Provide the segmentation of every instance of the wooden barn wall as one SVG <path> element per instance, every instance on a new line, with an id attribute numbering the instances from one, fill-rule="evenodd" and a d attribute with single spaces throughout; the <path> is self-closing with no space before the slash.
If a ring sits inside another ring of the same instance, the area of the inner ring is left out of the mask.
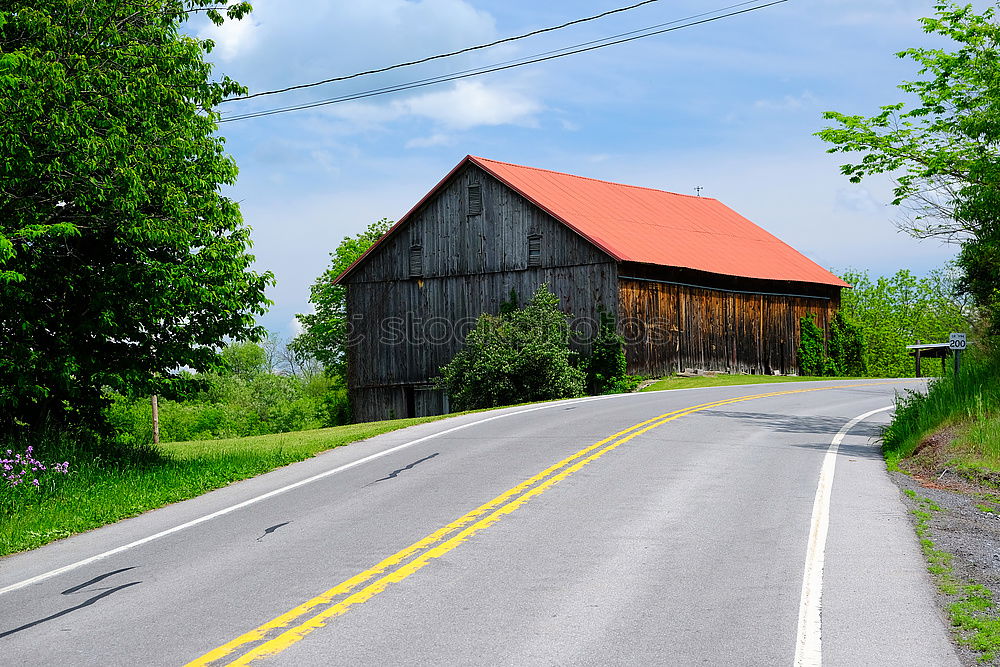
<path id="1" fill-rule="evenodd" d="M 361 421 L 385 418 L 389 413 L 382 406 L 390 395 L 395 416 L 407 416 L 401 385 L 418 385 L 429 382 L 461 347 L 465 336 L 482 312 L 497 313 L 501 303 L 513 289 L 524 299 L 535 291 L 540 284 L 547 283 L 553 292 L 563 298 L 559 306 L 585 322 L 575 322 L 581 330 L 598 321 L 597 305 L 601 304 L 611 312 L 615 306 L 616 282 L 615 264 L 608 263 L 569 267 L 559 267 L 474 275 L 354 284 L 348 289 L 348 312 L 354 315 L 351 343 L 348 348 L 349 383 L 355 419 Z M 423 412 L 418 405 L 416 414 L 436 414 L 440 411 Z M 379 388 L 370 394 L 366 388 Z M 425 400 L 441 402 L 439 397 Z"/>
<path id="2" fill-rule="evenodd" d="M 817 325 L 826 332 L 839 304 L 839 298 L 737 292 L 650 281 L 623 278 L 620 282 L 620 322 L 626 341 L 626 357 L 630 373 L 654 376 L 667 374 L 688 368 L 736 373 L 764 374 L 797 372 L 796 351 L 799 341 L 799 318 L 808 313 L 815 313 Z"/>
<path id="3" fill-rule="evenodd" d="M 437 414 L 444 410 L 444 397 L 425 386 L 460 349 L 466 333 L 482 312 L 496 313 L 513 288 L 523 302 L 544 282 L 561 298 L 560 307 L 588 323 L 597 323 L 599 306 L 614 313 L 618 304 L 617 265 L 592 245 L 474 165 L 469 165 L 409 219 L 408 223 L 380 246 L 347 280 L 348 313 L 352 319 L 352 339 L 348 349 L 349 387 L 355 420 L 362 421 L 414 414 Z M 482 191 L 482 214 L 468 216 L 467 192 L 470 183 L 479 183 Z M 422 247 L 423 276 L 410 278 L 409 254 L 413 245 Z M 528 237 L 540 235 L 540 267 L 528 267 Z"/>

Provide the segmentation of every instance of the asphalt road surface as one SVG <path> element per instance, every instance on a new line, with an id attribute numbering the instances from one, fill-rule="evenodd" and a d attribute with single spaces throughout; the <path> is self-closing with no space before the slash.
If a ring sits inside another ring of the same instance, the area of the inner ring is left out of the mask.
<path id="1" fill-rule="evenodd" d="M 212 493 L 30 552 L 0 560 L 0 664 L 6 665 L 662 665 L 957 665 L 916 538 L 874 440 L 896 390 L 923 386 L 917 381 L 834 381 L 646 393 L 558 402 L 457 417 L 380 436 Z"/>

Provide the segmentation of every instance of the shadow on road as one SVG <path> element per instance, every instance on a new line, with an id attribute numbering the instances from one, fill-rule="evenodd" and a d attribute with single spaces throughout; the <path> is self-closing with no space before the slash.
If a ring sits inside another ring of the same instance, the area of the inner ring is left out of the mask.
<path id="1" fill-rule="evenodd" d="M 784 433 L 808 433 L 816 435 L 829 434 L 830 440 L 852 417 L 828 416 L 791 415 L 770 413 L 711 410 L 703 412 L 704 416 L 718 416 L 753 424 L 771 430 Z M 859 435 L 871 437 L 878 437 L 881 425 L 870 421 L 866 421 L 856 425 L 850 430 L 850 435 Z"/>
<path id="2" fill-rule="evenodd" d="M 104 589 L 96 589 L 103 591 L 96 595 L 78 604 L 41 619 L 36 620 L 7 631 L 0 632 L 0 639 L 62 617 L 79 610 L 88 607 L 117 592 L 142 583 L 140 580 Z M 76 594 L 81 591 L 88 592 L 94 591 L 83 591 L 89 587 L 119 573 L 134 569 L 134 567 L 129 567 L 106 573 L 62 592 L 61 595 L 67 596 Z"/>
<path id="3" fill-rule="evenodd" d="M 829 449 L 832 439 L 852 417 L 828 416 L 802 416 L 768 413 L 712 410 L 702 413 L 707 416 L 717 416 L 740 421 L 770 430 L 783 433 L 797 433 L 808 434 L 816 439 L 811 442 L 804 442 L 790 445 L 797 448 L 814 450 L 825 453 Z M 849 432 L 850 437 L 864 437 L 866 441 L 849 440 L 841 444 L 839 451 L 840 456 L 863 459 L 883 459 L 877 438 L 880 438 L 882 423 L 865 421 L 855 425 Z"/>

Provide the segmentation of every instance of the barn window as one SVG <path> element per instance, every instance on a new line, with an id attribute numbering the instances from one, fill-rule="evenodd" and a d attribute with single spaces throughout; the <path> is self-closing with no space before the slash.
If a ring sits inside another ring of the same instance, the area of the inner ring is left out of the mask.
<path id="1" fill-rule="evenodd" d="M 473 184 L 468 186 L 468 215 L 479 215 L 482 211 L 482 195 L 481 186 L 478 184 Z"/>
<path id="2" fill-rule="evenodd" d="M 536 234 L 528 237 L 528 266 L 541 266 L 541 236 Z"/>
<path id="3" fill-rule="evenodd" d="M 410 277 L 419 277 L 423 276 L 423 265 L 422 246 L 418 245 L 412 245 L 410 249 L 409 262 L 409 273 Z"/>

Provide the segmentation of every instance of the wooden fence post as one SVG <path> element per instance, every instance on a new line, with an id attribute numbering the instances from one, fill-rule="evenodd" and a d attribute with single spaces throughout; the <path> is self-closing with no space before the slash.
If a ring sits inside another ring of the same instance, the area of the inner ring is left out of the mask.
<path id="1" fill-rule="evenodd" d="M 158 404 L 158 398 L 156 394 L 151 395 L 152 421 L 153 445 L 159 445 L 159 427 Z"/>

